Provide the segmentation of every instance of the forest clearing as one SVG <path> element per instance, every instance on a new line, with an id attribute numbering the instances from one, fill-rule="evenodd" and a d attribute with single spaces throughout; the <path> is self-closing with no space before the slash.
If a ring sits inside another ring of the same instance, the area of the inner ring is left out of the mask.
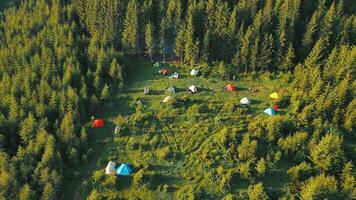
<path id="1" fill-rule="evenodd" d="M 95 161 L 94 168 L 82 183 L 81 192 L 88 193 L 88 188 L 97 189 L 104 189 L 105 185 L 102 181 L 108 181 L 104 173 L 106 165 L 110 160 L 120 163 L 129 162 L 134 170 L 131 177 L 119 176 L 114 192 L 121 198 L 127 198 L 136 193 L 138 198 L 153 199 L 157 198 L 162 199 L 172 198 L 176 195 L 174 191 L 182 187 L 188 181 L 192 186 L 199 185 L 214 193 L 221 187 L 219 181 L 228 174 L 231 184 L 235 188 L 234 192 L 247 192 L 248 181 L 233 174 L 234 155 L 229 154 L 230 143 L 228 139 L 239 138 L 236 143 L 241 143 L 249 124 L 257 119 L 267 119 L 271 117 L 262 111 L 280 101 L 269 98 L 270 94 L 276 91 L 284 95 L 288 95 L 287 82 L 270 74 L 265 74 L 261 76 L 241 78 L 235 81 L 191 76 L 188 71 L 184 72 L 178 68 L 172 67 L 167 68 L 171 73 L 178 72 L 180 79 L 172 80 L 157 73 L 160 67 L 153 67 L 151 63 L 138 64 L 134 73 L 130 75 L 132 82 L 123 92 L 109 100 L 108 104 L 115 104 L 114 108 L 108 107 L 109 113 L 102 113 L 98 118 L 104 118 L 107 123 L 102 129 L 94 129 L 89 131 L 89 139 L 93 142 L 92 148 L 100 152 L 100 157 Z M 293 161 L 287 158 L 277 161 L 273 161 L 275 155 L 268 151 L 266 144 L 260 143 L 252 153 L 256 160 L 270 156 L 271 162 L 275 162 L 276 168 L 261 177 L 267 187 L 276 187 L 281 190 L 288 181 L 288 174 L 279 172 L 293 166 Z M 123 125 L 125 128 L 115 135 L 115 124 L 126 116 L 130 116 Z M 233 92 L 223 91 L 224 87 L 228 82 L 237 86 L 237 90 Z M 185 90 L 191 85 L 196 85 L 199 91 L 195 94 L 190 94 Z M 246 96 L 252 101 L 249 106 L 242 106 L 239 100 Z M 162 100 L 169 95 L 174 97 L 175 101 L 163 105 Z M 167 90 L 172 84 L 178 88 L 176 93 L 172 93 Z M 284 115 L 288 107 L 279 109 L 277 115 Z M 136 173 L 145 174 L 140 180 L 135 180 Z M 150 89 L 150 94 L 144 95 L 144 89 L 147 85 Z M 214 158 L 219 157 L 212 163 L 206 163 L 210 157 Z M 255 88 L 257 92 L 251 92 L 247 88 Z M 212 169 L 211 165 L 217 165 L 220 169 Z M 137 101 L 141 101 L 143 105 L 136 105 Z M 67 186 L 72 189 L 77 187 L 73 185 Z M 91 123 L 86 127 L 91 130 Z M 278 178 L 272 177 L 278 173 Z M 84 170 L 81 174 L 87 174 Z M 76 179 L 73 183 L 78 184 Z M 168 191 L 173 193 L 164 193 Z"/>

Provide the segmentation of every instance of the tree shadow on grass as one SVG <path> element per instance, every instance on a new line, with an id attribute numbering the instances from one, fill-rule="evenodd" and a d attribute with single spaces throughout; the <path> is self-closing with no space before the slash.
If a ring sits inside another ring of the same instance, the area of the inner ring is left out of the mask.
<path id="1" fill-rule="evenodd" d="M 180 184 L 178 183 L 182 182 L 182 178 L 181 178 L 174 176 L 170 175 L 156 174 L 152 174 L 154 175 L 150 175 L 149 181 L 152 189 L 156 189 L 159 185 L 170 184 Z"/>
<path id="2" fill-rule="evenodd" d="M 122 190 L 130 188 L 132 184 L 133 179 L 132 176 L 117 176 L 117 185 L 118 185 L 117 189 Z"/>

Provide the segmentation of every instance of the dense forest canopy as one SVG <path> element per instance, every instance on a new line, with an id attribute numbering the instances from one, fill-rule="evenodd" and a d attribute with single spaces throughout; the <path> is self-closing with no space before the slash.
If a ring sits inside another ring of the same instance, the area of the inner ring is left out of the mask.
<path id="1" fill-rule="evenodd" d="M 249 181 L 248 198 L 253 199 L 266 199 L 272 196 L 301 199 L 356 199 L 356 185 L 353 167 L 355 159 L 355 149 L 347 149 L 344 144 L 346 140 L 355 142 L 356 119 L 356 1 L 352 0 L 131 0 L 23 0 L 15 5 L 5 0 L 0 3 L 0 199 L 54 199 L 62 197 L 62 187 L 66 179 L 66 170 L 74 168 L 90 159 L 89 135 L 83 126 L 92 116 L 102 111 L 102 107 L 114 93 L 120 93 L 127 82 L 127 74 L 136 68 L 129 59 L 164 62 L 174 60 L 183 70 L 196 66 L 206 76 L 221 76 L 226 74 L 247 75 L 262 73 L 289 74 L 289 94 L 283 99 L 289 108 L 287 115 L 257 121 L 248 125 L 248 136 L 225 139 L 226 145 L 237 145 L 231 156 L 238 175 Z M 290 182 L 283 194 L 266 193 L 260 180 L 273 164 L 263 158 L 271 155 L 276 156 L 290 157 L 299 164 L 289 169 Z M 223 176 L 221 194 L 228 194 L 230 190 L 228 178 Z M 268 153 L 256 155 L 257 143 L 268 146 Z M 110 198 L 95 190 L 91 195 L 92 199 L 96 197 Z M 183 188 L 181 192 L 194 193 L 191 189 Z M 223 197 L 214 195 L 206 198 Z M 199 200 L 199 194 L 192 195 Z M 250 166 L 255 168 L 247 172 Z"/>

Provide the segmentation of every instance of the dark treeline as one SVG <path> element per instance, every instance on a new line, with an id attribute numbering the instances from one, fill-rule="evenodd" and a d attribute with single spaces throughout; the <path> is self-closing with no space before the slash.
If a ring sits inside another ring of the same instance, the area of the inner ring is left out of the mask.
<path id="1" fill-rule="evenodd" d="M 103 37 L 117 48 L 129 54 L 140 54 L 144 53 L 155 60 L 164 60 L 178 58 L 186 64 L 193 65 L 199 63 L 210 63 L 214 61 L 221 61 L 233 64 L 233 72 L 273 70 L 287 71 L 293 69 L 293 64 L 304 60 L 318 40 L 324 40 L 325 51 L 331 51 L 334 47 L 344 44 L 355 44 L 356 39 L 355 30 L 355 21 L 356 3 L 352 0 L 333 0 L 308 1 L 298 0 L 294 1 L 270 0 L 231 0 L 227 1 L 217 0 L 200 1 L 176 0 L 119 0 L 115 1 L 107 0 L 100 1 L 92 0 L 77 0 L 77 7 L 80 20 L 91 36 L 99 35 Z"/>
<path id="2" fill-rule="evenodd" d="M 38 0 L 27 0 L 22 2 L 18 9 L 10 8 L 1 13 L 0 20 L 0 121 L 0 199 L 53 199 L 60 194 L 64 170 L 76 166 L 87 159 L 89 155 L 87 142 L 88 136 L 81 123 L 100 111 L 99 106 L 105 102 L 113 90 L 122 87 L 124 70 L 122 55 L 111 47 L 104 48 L 103 42 L 97 37 L 93 37 L 89 40 L 76 19 L 76 9 L 74 4 L 66 4 L 57 0 L 52 1 Z"/>

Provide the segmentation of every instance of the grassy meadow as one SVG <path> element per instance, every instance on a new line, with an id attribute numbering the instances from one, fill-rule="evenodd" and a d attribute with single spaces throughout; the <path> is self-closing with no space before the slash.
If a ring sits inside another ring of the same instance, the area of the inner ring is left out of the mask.
<path id="1" fill-rule="evenodd" d="M 229 156 L 229 147 L 223 143 L 228 137 L 236 137 L 241 141 L 244 134 L 248 132 L 247 128 L 250 123 L 259 118 L 270 118 L 262 111 L 273 105 L 274 101 L 268 95 L 273 92 L 278 92 L 282 95 L 289 93 L 286 89 L 287 82 L 280 78 L 268 74 L 252 77 L 238 77 L 235 81 L 190 76 L 189 72 L 169 65 L 164 66 L 170 73 L 177 72 L 181 75 L 177 81 L 158 74 L 159 67 L 153 67 L 151 63 L 137 63 L 138 69 L 130 74 L 130 83 L 122 93 L 115 95 L 103 110 L 101 115 L 95 117 L 104 118 L 107 122 L 104 128 L 95 130 L 91 129 L 88 122 L 90 148 L 92 153 L 88 155 L 88 163 L 74 173 L 80 176 L 68 186 L 66 194 L 73 194 L 80 192 L 81 196 L 87 196 L 96 182 L 103 178 L 106 165 L 110 160 L 120 163 L 127 162 L 131 164 L 134 172 L 130 177 L 119 177 L 117 188 L 122 198 L 132 197 L 133 193 L 143 199 L 165 199 L 177 196 L 176 191 L 188 183 L 203 188 L 210 193 L 218 193 L 220 174 L 232 169 L 235 164 Z M 284 183 L 288 183 L 288 177 L 285 171 L 293 165 L 290 161 L 281 159 L 274 173 L 264 178 L 265 187 L 283 189 Z M 237 175 L 231 176 L 231 182 L 237 194 L 246 192 L 249 183 Z M 128 118 L 122 131 L 115 136 L 114 132 L 116 119 L 122 117 Z M 238 87 L 236 92 L 226 92 L 222 90 L 227 83 L 231 83 Z M 141 170 L 145 173 L 145 179 L 135 183 L 133 176 Z M 249 107 L 242 107 L 239 102 L 242 97 L 248 97 L 252 102 Z M 195 85 L 198 89 L 198 93 L 190 94 L 185 91 L 191 85 Z M 264 154 L 268 148 L 261 143 L 258 147 L 258 154 Z M 166 88 L 174 84 L 178 89 L 176 93 L 169 93 Z M 162 103 L 163 99 L 169 95 L 174 98 L 173 102 L 167 103 Z M 145 96 L 143 92 L 145 86 L 150 87 L 150 94 Z M 278 111 L 278 115 L 283 115 L 287 108 L 283 108 Z M 256 89 L 256 92 L 251 92 L 248 88 Z M 135 104 L 141 100 L 142 105 Z"/>

